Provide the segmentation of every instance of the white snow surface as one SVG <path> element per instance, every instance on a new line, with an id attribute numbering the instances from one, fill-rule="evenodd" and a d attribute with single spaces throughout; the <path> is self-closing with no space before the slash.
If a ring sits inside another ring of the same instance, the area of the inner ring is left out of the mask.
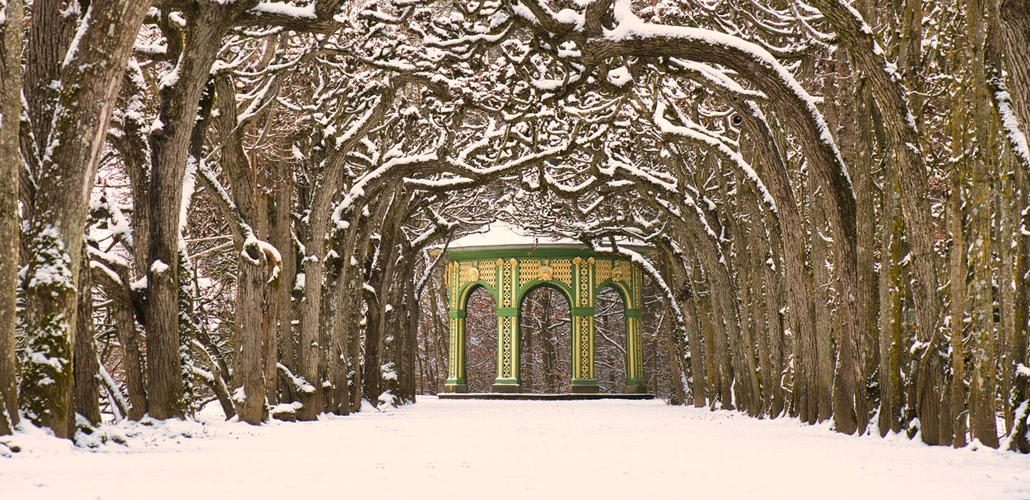
<path id="1" fill-rule="evenodd" d="M 509 246 L 557 245 L 574 245 L 583 246 L 581 242 L 567 238 L 553 238 L 546 236 L 536 236 L 521 228 L 500 222 L 495 222 L 482 228 L 478 231 L 464 236 L 453 241 L 449 245 L 449 249 L 454 250 L 477 248 L 487 248 Z"/>
<path id="2" fill-rule="evenodd" d="M 792 419 L 759 420 L 734 412 L 668 406 L 660 401 L 588 401 L 568 402 L 443 400 L 422 396 L 415 405 L 378 411 L 370 408 L 349 417 L 322 416 L 320 422 L 294 423 L 275 422 L 257 427 L 223 420 L 214 403 L 194 422 L 171 421 L 149 425 L 122 423 L 107 431 L 127 444 L 106 444 L 91 452 L 33 430 L 13 437 L 25 449 L 11 458 L 0 458 L 0 488 L 4 498 L 117 499 L 210 498 L 330 498 L 343 491 L 355 498 L 767 498 L 1025 498 L 1030 496 L 1030 457 L 1009 452 L 931 447 L 900 437 L 855 437 L 836 434 L 826 425 L 808 426 Z"/>

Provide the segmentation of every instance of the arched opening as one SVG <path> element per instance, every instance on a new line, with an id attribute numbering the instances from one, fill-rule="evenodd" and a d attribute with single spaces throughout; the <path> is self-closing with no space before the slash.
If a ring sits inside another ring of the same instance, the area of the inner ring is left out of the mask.
<path id="1" fill-rule="evenodd" d="M 598 386 L 598 391 L 602 393 L 623 393 L 626 376 L 627 343 L 626 338 L 625 302 L 619 292 L 613 286 L 607 286 L 600 292 L 595 300 L 594 345 L 595 350 L 594 363 L 595 375 Z"/>
<path id="2" fill-rule="evenodd" d="M 566 296 L 558 289 L 545 284 L 528 292 L 524 296 L 519 310 L 520 332 L 520 358 L 522 391 L 526 393 L 569 393 L 571 374 L 571 309 Z"/>
<path id="3" fill-rule="evenodd" d="M 489 392 L 496 376 L 497 321 L 495 300 L 486 288 L 478 286 L 469 294 L 466 306 L 466 344 L 465 349 L 466 381 L 469 392 Z"/>

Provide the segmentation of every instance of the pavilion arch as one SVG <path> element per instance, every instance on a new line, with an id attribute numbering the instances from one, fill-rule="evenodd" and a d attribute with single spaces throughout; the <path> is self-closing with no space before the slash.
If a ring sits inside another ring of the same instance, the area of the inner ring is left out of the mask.
<path id="1" fill-rule="evenodd" d="M 464 333 L 464 349 L 458 351 L 463 357 L 462 361 L 467 382 L 470 392 L 488 392 L 496 376 L 496 306 L 495 294 L 490 288 L 480 285 L 467 287 L 463 302 L 466 315 L 463 319 Z"/>
<path id="2" fill-rule="evenodd" d="M 444 392 L 468 392 L 465 359 L 465 322 L 468 297 L 478 286 L 487 289 L 494 296 L 497 319 L 497 376 L 492 388 L 493 392 L 521 392 L 519 312 L 523 297 L 534 288 L 546 285 L 559 289 L 568 301 L 571 314 L 572 374 L 569 391 L 575 393 L 597 393 L 598 387 L 594 372 L 594 300 L 601 289 L 613 286 L 622 297 L 625 306 L 627 355 L 625 393 L 646 393 L 642 369 L 642 348 L 640 324 L 643 272 L 640 265 L 618 256 L 597 255 L 578 242 L 539 243 L 536 239 L 521 242 L 500 244 L 462 244 L 462 239 L 452 243 L 447 255 L 446 279 L 448 288 L 450 337 L 448 376 Z"/>
<path id="3" fill-rule="evenodd" d="M 643 313 L 642 308 L 642 283 L 638 282 L 630 285 L 620 280 L 610 279 L 599 284 L 594 291 L 594 302 L 605 289 L 612 289 L 620 296 L 624 308 L 623 312 L 625 325 L 625 352 L 626 387 L 637 386 L 645 386 L 643 369 L 642 340 L 641 334 Z"/>
<path id="4" fill-rule="evenodd" d="M 527 304 L 532 296 L 541 292 L 552 291 L 559 295 L 568 308 L 567 313 L 562 316 L 570 322 L 568 332 L 563 332 L 569 345 L 562 345 L 562 353 L 556 353 L 556 361 L 560 362 L 563 369 L 570 375 L 574 372 L 571 339 L 571 332 L 573 296 L 571 288 L 559 286 L 551 281 L 537 279 L 527 285 L 521 292 L 517 307 L 518 312 L 515 321 L 519 326 L 518 333 L 518 340 L 520 348 L 519 364 L 520 368 L 520 383 L 523 391 L 534 392 L 526 386 L 531 385 L 529 381 L 530 359 L 531 352 L 521 351 L 522 348 L 532 350 L 531 342 L 526 337 L 528 320 L 533 317 L 540 318 L 527 310 Z M 546 370 L 544 376 L 544 382 L 539 384 L 545 388 L 542 392 L 549 392 Z M 571 376 L 563 382 L 570 383 Z"/>

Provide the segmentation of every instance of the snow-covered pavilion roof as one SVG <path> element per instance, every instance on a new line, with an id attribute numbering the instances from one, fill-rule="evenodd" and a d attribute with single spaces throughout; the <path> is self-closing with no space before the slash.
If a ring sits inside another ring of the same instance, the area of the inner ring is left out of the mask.
<path id="1" fill-rule="evenodd" d="M 551 236 L 535 234 L 525 229 L 501 222 L 495 222 L 481 228 L 476 232 L 468 234 L 451 242 L 448 246 L 448 251 L 475 250 L 489 250 L 520 247 L 589 249 L 583 242 L 570 238 L 556 238 Z M 647 248 L 645 243 L 618 238 L 616 240 L 618 244 L 633 248 L 638 251 Z"/>
<path id="2" fill-rule="evenodd" d="M 500 222 L 495 222 L 481 228 L 478 232 L 471 233 L 451 242 L 447 248 L 451 250 L 489 249 L 522 246 L 569 246 L 586 248 L 582 242 L 567 238 L 557 238 L 535 235 L 524 229 Z"/>

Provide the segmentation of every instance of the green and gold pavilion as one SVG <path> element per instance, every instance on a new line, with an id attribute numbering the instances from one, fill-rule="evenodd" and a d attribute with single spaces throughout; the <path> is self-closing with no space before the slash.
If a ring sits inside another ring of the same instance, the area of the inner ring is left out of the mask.
<path id="1" fill-rule="evenodd" d="M 491 390 L 496 393 L 519 393 L 522 388 L 520 373 L 520 319 L 522 300 L 533 290 L 542 286 L 550 286 L 560 291 L 568 301 L 571 310 L 572 340 L 570 393 L 598 393 L 598 384 L 594 373 L 594 304 L 598 293 L 609 286 L 619 293 L 625 306 L 626 370 L 624 394 L 642 394 L 647 392 L 643 375 L 641 334 L 643 270 L 640 265 L 620 256 L 598 255 L 582 243 L 572 240 L 556 240 L 526 236 L 511 227 L 496 224 L 488 231 L 467 236 L 450 243 L 447 252 L 446 278 L 449 306 L 449 364 L 444 393 L 468 393 L 465 352 L 466 340 L 466 310 L 471 293 L 482 286 L 495 300 L 497 321 L 496 377 Z M 622 245 L 638 252 L 647 251 L 643 246 Z"/>

